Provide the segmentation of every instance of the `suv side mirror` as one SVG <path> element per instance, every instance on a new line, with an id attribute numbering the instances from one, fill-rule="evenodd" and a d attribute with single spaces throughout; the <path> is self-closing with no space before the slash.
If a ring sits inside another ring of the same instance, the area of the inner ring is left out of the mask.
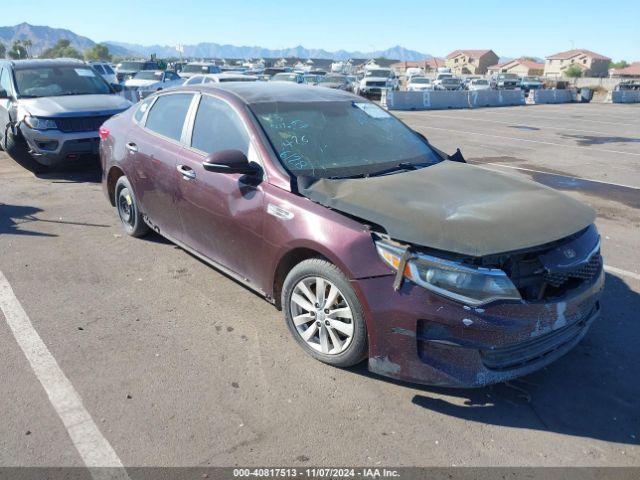
<path id="1" fill-rule="evenodd" d="M 3 89 L 0 89 L 0 99 L 9 99 L 9 96 L 7 91 Z"/>
<path id="2" fill-rule="evenodd" d="M 208 171 L 212 172 L 229 174 L 238 173 L 246 175 L 255 175 L 260 171 L 258 166 L 249 162 L 245 154 L 238 150 L 224 150 L 212 154 L 206 157 L 202 164 L 203 168 Z"/>

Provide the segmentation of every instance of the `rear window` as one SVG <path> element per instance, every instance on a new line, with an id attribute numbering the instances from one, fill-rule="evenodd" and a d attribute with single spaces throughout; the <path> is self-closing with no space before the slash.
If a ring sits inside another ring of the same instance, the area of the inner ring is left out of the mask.
<path id="1" fill-rule="evenodd" d="M 180 141 L 184 123 L 192 98 L 192 94 L 167 94 L 159 97 L 154 104 L 147 117 L 146 127 L 150 130 L 173 140 Z"/>

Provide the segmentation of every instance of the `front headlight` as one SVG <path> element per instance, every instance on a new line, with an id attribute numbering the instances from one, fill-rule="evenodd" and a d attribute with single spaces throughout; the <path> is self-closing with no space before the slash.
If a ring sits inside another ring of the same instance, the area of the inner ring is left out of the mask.
<path id="1" fill-rule="evenodd" d="M 376 247 L 381 259 L 396 271 L 405 263 L 403 276 L 416 284 L 446 297 L 466 304 L 475 306 L 485 304 L 495 300 L 521 300 L 521 296 L 517 289 L 504 271 L 499 269 L 477 268 L 423 254 L 413 253 L 403 262 L 404 249 L 381 241 L 376 241 Z"/>
<path id="2" fill-rule="evenodd" d="M 30 116 L 26 116 L 23 121 L 31 128 L 37 130 L 53 130 L 58 128 L 54 120 L 36 117 Z"/>

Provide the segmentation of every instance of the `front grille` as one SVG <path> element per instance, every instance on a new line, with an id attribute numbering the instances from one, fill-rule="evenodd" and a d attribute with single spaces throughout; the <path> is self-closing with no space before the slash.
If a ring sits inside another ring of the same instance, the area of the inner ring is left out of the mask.
<path id="1" fill-rule="evenodd" d="M 595 253 L 588 262 L 579 266 L 572 270 L 552 273 L 547 272 L 543 276 L 545 282 L 556 288 L 560 287 L 572 278 L 586 281 L 591 279 L 602 269 L 602 257 L 599 253 Z"/>
<path id="2" fill-rule="evenodd" d="M 367 86 L 384 87 L 386 84 L 386 82 L 382 81 L 369 81 L 371 82 L 367 82 Z"/>
<path id="3" fill-rule="evenodd" d="M 500 348 L 481 350 L 480 352 L 483 363 L 488 369 L 495 370 L 504 370 L 521 367 L 541 359 L 575 340 L 588 326 L 590 318 L 597 312 L 598 306 L 596 306 L 585 319 L 553 331 L 544 335 L 510 346 Z"/>
<path id="4" fill-rule="evenodd" d="M 111 117 L 108 115 L 106 116 L 80 117 L 61 118 L 55 119 L 58 130 L 59 130 L 65 133 L 86 132 L 98 131 L 99 127 Z"/>

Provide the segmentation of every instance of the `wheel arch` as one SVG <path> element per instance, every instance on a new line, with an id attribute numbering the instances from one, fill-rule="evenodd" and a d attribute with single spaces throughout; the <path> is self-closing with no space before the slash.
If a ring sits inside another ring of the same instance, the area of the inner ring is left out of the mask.
<path id="1" fill-rule="evenodd" d="M 115 207 L 115 189 L 117 182 L 120 177 L 125 176 L 124 171 L 120 167 L 116 166 L 112 166 L 109 170 L 107 177 L 107 191 L 109 200 L 111 205 Z"/>

